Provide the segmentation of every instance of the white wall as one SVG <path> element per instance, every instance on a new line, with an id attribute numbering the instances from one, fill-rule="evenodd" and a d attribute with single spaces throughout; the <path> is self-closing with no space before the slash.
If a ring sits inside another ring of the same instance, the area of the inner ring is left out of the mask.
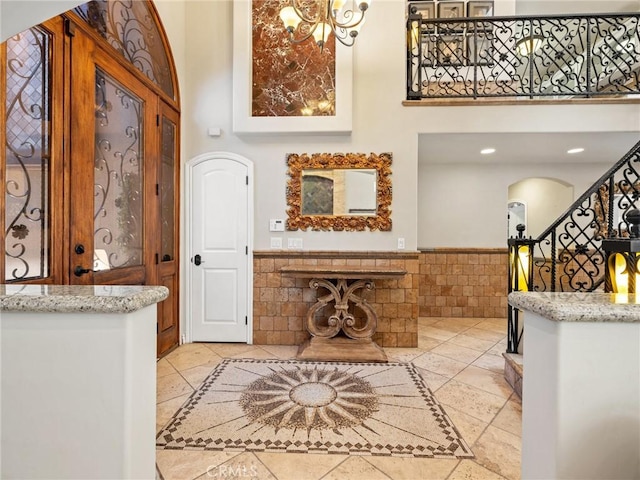
<path id="1" fill-rule="evenodd" d="M 556 220 L 559 216 L 563 214 L 574 201 L 574 190 L 573 185 L 553 179 L 545 178 L 527 178 L 509 186 L 508 191 L 508 203 L 517 200 L 523 201 L 526 205 L 526 236 L 537 237 Z"/>
<path id="2" fill-rule="evenodd" d="M 507 209 L 509 185 L 525 178 L 549 176 L 553 171 L 553 177 L 574 185 L 575 196 L 581 194 L 611 166 L 603 164 L 589 164 L 577 169 L 575 165 L 552 166 L 548 164 L 509 165 L 505 164 L 423 164 L 419 170 L 419 247 L 424 248 L 451 247 L 506 248 L 507 238 Z M 526 236 L 531 233 L 527 229 Z"/>

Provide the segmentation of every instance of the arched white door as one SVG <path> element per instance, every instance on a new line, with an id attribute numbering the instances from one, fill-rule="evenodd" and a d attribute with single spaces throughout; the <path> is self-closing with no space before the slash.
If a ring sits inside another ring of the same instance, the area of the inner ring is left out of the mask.
<path id="1" fill-rule="evenodd" d="M 192 341 L 217 342 L 251 342 L 252 280 L 252 226 L 253 220 L 252 163 L 243 157 L 225 152 L 200 155 L 190 163 L 190 210 L 188 230 L 190 239 L 189 265 L 190 291 L 190 329 Z"/>

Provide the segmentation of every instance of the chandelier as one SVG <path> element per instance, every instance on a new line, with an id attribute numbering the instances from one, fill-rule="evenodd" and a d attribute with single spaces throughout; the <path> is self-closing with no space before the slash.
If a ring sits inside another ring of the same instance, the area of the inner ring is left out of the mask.
<path id="1" fill-rule="evenodd" d="M 283 8 L 280 12 L 280 16 L 289 34 L 292 43 L 300 43 L 313 36 L 316 44 L 322 49 L 332 31 L 337 40 L 347 46 L 352 46 L 365 20 L 364 16 L 372 0 L 290 0 L 291 5 Z"/>

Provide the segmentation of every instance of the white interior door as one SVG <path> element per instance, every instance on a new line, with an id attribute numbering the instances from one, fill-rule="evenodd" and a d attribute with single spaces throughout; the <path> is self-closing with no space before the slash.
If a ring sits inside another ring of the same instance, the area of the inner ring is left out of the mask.
<path id="1" fill-rule="evenodd" d="M 230 158 L 213 158 L 196 164 L 192 169 L 191 226 L 191 329 L 192 341 L 231 342 L 247 342 L 248 336 L 250 299 L 249 288 L 249 270 L 250 199 L 248 166 Z"/>

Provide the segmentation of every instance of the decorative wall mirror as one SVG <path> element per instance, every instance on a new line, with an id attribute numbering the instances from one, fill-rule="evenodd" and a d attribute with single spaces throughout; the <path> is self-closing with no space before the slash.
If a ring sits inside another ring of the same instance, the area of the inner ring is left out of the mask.
<path id="1" fill-rule="evenodd" d="M 392 189 L 390 180 L 392 157 L 391 153 L 373 154 L 367 155 L 358 153 L 338 154 L 288 154 L 287 159 L 289 180 L 287 187 L 287 230 L 305 230 L 309 227 L 313 230 L 356 231 L 371 230 L 390 231 L 392 226 L 390 215 L 390 207 L 392 196 Z"/>

